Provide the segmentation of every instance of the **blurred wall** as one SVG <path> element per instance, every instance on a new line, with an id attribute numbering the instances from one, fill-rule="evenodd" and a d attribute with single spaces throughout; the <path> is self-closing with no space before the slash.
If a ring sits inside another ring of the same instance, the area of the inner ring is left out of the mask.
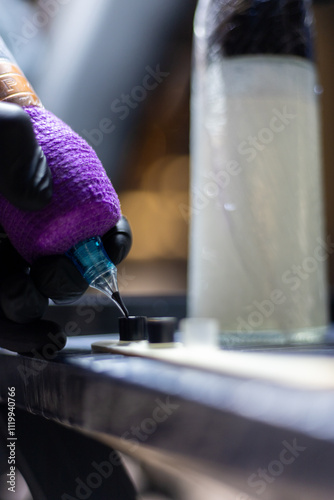
<path id="1" fill-rule="evenodd" d="M 319 79 L 324 90 L 321 99 L 322 129 L 324 168 L 324 179 L 325 207 L 327 230 L 327 234 L 331 236 L 331 241 L 334 241 L 334 135 L 334 3 L 323 3 L 314 5 L 314 11 L 316 20 L 317 34 L 316 43 L 318 63 Z M 329 264 L 328 268 L 330 285 L 334 288 L 334 252 L 329 257 Z"/>

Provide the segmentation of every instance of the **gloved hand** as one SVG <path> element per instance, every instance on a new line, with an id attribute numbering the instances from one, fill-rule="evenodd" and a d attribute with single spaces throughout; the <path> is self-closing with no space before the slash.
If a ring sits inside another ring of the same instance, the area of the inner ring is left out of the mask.
<path id="1" fill-rule="evenodd" d="M 9 348 L 8 339 L 12 343 L 15 332 L 22 332 L 22 324 L 30 325 L 23 328 L 30 333 L 31 339 L 38 331 L 43 332 L 43 323 L 47 323 L 46 330 L 56 330 L 49 322 L 39 321 L 48 306 L 48 297 L 58 303 L 69 303 L 80 297 L 87 290 L 88 285 L 75 266 L 66 256 L 60 255 L 42 257 L 31 266 L 21 257 L 11 244 L 5 233 L 0 230 L 0 346 Z M 40 210 L 50 201 L 52 195 L 52 177 L 43 153 L 36 140 L 30 119 L 23 109 L 9 104 L 0 103 L 0 193 L 21 210 Z M 102 237 L 105 249 L 115 265 L 122 261 L 129 252 L 132 242 L 131 228 L 123 216 L 118 223 Z M 33 346 L 41 341 L 41 333 Z M 7 344 L 3 345 L 5 336 Z"/>

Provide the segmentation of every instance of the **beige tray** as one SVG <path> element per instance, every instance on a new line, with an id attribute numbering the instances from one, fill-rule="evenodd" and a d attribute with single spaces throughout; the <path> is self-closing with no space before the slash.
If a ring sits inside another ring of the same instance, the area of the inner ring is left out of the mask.
<path id="1" fill-rule="evenodd" d="M 129 356 L 135 356 L 162 361 L 182 366 L 186 366 L 249 379 L 261 379 L 271 381 L 276 383 L 305 389 L 320 390 L 334 389 L 334 359 L 325 357 L 305 355 L 258 353 L 248 353 L 228 351 L 210 348 L 186 348 L 181 344 L 175 344 L 170 347 L 153 347 L 146 341 L 127 343 L 108 340 L 92 343 L 93 352 L 107 352 Z"/>

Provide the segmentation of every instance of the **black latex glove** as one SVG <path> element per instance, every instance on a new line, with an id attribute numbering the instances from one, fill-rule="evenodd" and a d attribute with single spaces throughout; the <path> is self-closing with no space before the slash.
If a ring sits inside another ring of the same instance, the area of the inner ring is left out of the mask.
<path id="1" fill-rule="evenodd" d="M 14 205 L 23 210 L 38 210 L 42 208 L 50 201 L 52 194 L 52 177 L 44 155 L 36 140 L 29 116 L 20 107 L 16 105 L 5 103 L 0 103 L 0 193 L 10 201 Z"/>
<path id="2" fill-rule="evenodd" d="M 50 256 L 42 258 L 30 267 L 12 246 L 5 233 L 0 228 L 0 347 L 6 347 L 18 352 L 26 352 L 27 347 L 38 350 L 49 341 L 49 335 L 61 334 L 61 329 L 56 324 L 41 320 L 48 304 L 48 297 L 60 303 L 67 303 L 75 300 L 83 294 L 88 286 L 73 263 L 66 256 Z M 31 122 L 26 113 L 16 105 L 0 103 L 0 193 L 22 210 L 39 210 L 49 202 L 52 196 L 52 177 L 43 153 L 35 138 Z M 102 238 L 107 252 L 115 265 L 125 258 L 131 248 L 132 240 L 130 226 L 123 216 L 118 224 Z M 22 335 L 25 335 L 26 343 L 22 344 Z M 57 344 L 63 344 L 61 338 Z"/>
<path id="3" fill-rule="evenodd" d="M 66 337 L 59 326 L 53 322 L 38 320 L 44 312 L 49 301 L 37 290 L 28 274 L 28 266 L 15 250 L 4 233 L 0 229 L 0 346 L 16 352 L 45 356 L 50 347 L 53 353 L 61 349 L 66 344 Z M 0 193 L 19 208 L 25 210 L 37 210 L 42 208 L 50 201 L 52 194 L 52 177 L 43 153 L 36 141 L 29 118 L 21 108 L 8 104 L 0 103 Z M 16 320 L 22 323 L 30 323 L 23 328 Z"/>

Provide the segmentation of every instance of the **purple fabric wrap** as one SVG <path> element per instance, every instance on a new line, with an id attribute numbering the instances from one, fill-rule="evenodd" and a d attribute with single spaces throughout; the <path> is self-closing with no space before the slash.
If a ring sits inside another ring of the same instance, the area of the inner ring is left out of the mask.
<path id="1" fill-rule="evenodd" d="M 28 212 L 20 210 L 12 205 L 0 195 L 0 221 L 13 245 L 30 264 L 42 255 L 62 254 L 75 244 L 86 238 L 104 234 L 117 223 L 121 215 L 120 204 L 116 193 L 101 163 L 93 149 L 78 135 L 68 126 L 50 112 L 41 107 L 29 107 L 25 109 L 32 121 L 37 140 L 42 148 L 53 176 L 53 196 L 51 202 L 42 210 L 35 212 Z"/>

